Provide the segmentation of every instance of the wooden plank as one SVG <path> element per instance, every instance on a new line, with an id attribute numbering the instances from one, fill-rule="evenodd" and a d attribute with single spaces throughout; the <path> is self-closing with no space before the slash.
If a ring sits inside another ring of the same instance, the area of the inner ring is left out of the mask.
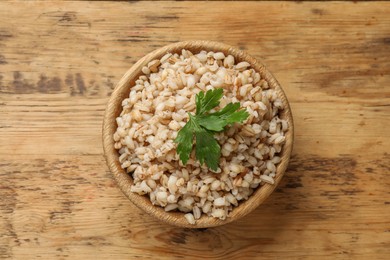
<path id="1" fill-rule="evenodd" d="M 390 2 L 330 2 L 324 3 L 298 2 L 199 2 L 46 2 L 0 2 L 0 257 L 21 259 L 32 258 L 109 258 L 113 259 L 134 258 L 166 259 L 177 258 L 276 258 L 325 259 L 329 258 L 386 259 L 390 251 L 389 193 L 390 101 Z M 226 226 L 204 230 L 177 229 L 158 222 L 133 206 L 122 194 L 112 179 L 102 156 L 101 125 L 106 102 L 116 83 L 132 63 L 150 51 L 171 42 L 192 39 L 217 40 L 242 48 L 263 61 L 279 80 L 290 100 L 295 121 L 296 134 L 293 158 L 282 184 L 266 203 L 244 219 Z"/>
<path id="2" fill-rule="evenodd" d="M 23 259 L 32 255 L 47 258 L 68 256 L 77 258 L 141 256 L 153 258 L 161 254 L 167 258 L 171 257 L 170 248 L 175 245 L 173 253 L 179 256 L 208 257 L 241 256 L 288 257 L 295 256 L 304 257 L 329 256 L 342 257 L 371 255 L 384 256 L 388 249 L 385 244 L 389 242 L 386 198 L 382 196 L 388 192 L 385 186 L 375 185 L 378 181 L 386 181 L 388 166 L 364 160 L 357 162 L 352 157 L 332 158 L 323 158 L 316 156 L 295 156 L 288 172 L 281 185 L 268 201 L 253 213 L 236 223 L 212 229 L 195 231 L 171 227 L 156 221 L 132 206 L 117 188 L 109 173 L 103 169 L 104 161 L 100 155 L 66 155 L 59 157 L 55 155 L 30 155 L 27 160 L 10 155 L 2 157 L 6 163 L 0 165 L 8 177 L 3 179 L 2 188 L 1 218 L 3 225 L 1 230 L 5 230 L 5 245 L 10 246 L 9 255 Z M 362 166 L 370 169 L 368 173 Z"/>

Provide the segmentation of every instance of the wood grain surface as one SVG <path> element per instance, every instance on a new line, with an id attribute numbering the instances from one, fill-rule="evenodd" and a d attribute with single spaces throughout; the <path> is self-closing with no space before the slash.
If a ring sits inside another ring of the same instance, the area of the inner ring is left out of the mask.
<path id="1" fill-rule="evenodd" d="M 29 259 L 133 259 L 138 258 L 161 259 L 182 258 L 239 259 L 387 259 L 390 252 L 390 141 L 390 2 L 384 2 L 190 2 L 16 2 L 0 1 L 0 258 Z M 168 43 L 193 39 L 221 41 L 245 50 L 265 63 L 282 85 L 290 101 L 295 123 L 295 142 L 292 160 L 280 186 L 265 203 L 243 219 L 225 226 L 200 230 L 181 229 L 158 222 L 132 205 L 116 185 L 104 161 L 101 140 L 101 128 L 105 106 L 116 83 L 130 66 L 147 53 Z"/>

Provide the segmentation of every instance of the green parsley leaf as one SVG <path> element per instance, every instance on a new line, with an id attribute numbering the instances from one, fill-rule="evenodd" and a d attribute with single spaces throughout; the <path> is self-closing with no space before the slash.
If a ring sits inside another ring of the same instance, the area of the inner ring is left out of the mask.
<path id="1" fill-rule="evenodd" d="M 196 151 L 196 157 L 199 161 L 201 165 L 205 162 L 207 166 L 211 169 L 215 171 L 218 169 L 219 160 L 221 151 L 221 149 L 218 143 L 211 132 L 206 130 L 206 129 L 201 128 L 200 130 L 195 132 L 196 142 L 195 153 Z"/>
<path id="2" fill-rule="evenodd" d="M 180 154 L 180 160 L 184 163 L 182 164 L 186 164 L 190 156 L 192 150 L 193 144 L 193 132 L 191 122 L 191 118 L 190 116 L 190 121 L 179 131 L 177 136 L 175 140 L 178 144 L 177 149 L 179 156 Z"/>
<path id="3" fill-rule="evenodd" d="M 220 88 L 219 89 L 209 90 L 206 92 L 206 96 L 202 90 L 199 94 L 196 95 L 196 115 L 201 115 L 218 106 L 223 95 L 223 90 L 224 89 Z"/>
<path id="4" fill-rule="evenodd" d="M 225 120 L 217 116 L 213 116 L 209 115 L 210 116 L 206 116 L 198 117 L 198 123 L 203 127 L 211 131 L 219 132 L 224 130 L 225 125 L 226 127 Z"/>
<path id="5" fill-rule="evenodd" d="M 215 171 L 218 169 L 219 160 L 221 153 L 221 149 L 217 141 L 213 136 L 215 132 L 223 131 L 227 125 L 235 123 L 242 123 L 250 114 L 244 109 L 240 109 L 240 103 L 230 103 L 220 110 L 213 113 L 209 113 L 210 110 L 218 106 L 223 95 L 223 89 L 214 89 L 206 92 L 206 94 L 202 91 L 195 96 L 196 110 L 196 115 L 189 114 L 189 119 L 185 126 L 179 131 L 177 136 L 174 141 L 178 144 L 177 151 L 183 164 L 186 164 L 190 157 L 193 147 L 193 141 L 195 135 L 195 151 L 196 159 L 199 160 L 200 164 L 206 163 L 209 168 Z"/>
<path id="6" fill-rule="evenodd" d="M 199 124 L 205 128 L 209 130 L 218 132 L 223 131 L 225 126 L 237 122 L 242 123 L 250 114 L 245 110 L 240 110 L 240 103 L 236 103 L 230 103 L 221 110 L 217 112 L 208 114 L 198 117 Z"/>

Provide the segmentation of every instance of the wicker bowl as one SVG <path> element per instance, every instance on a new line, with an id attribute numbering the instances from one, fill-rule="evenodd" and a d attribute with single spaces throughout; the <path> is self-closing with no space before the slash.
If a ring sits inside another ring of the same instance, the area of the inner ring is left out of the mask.
<path id="1" fill-rule="evenodd" d="M 119 82 L 111 96 L 106 109 L 103 125 L 103 141 L 104 153 L 108 166 L 121 190 L 136 206 L 160 220 L 173 225 L 189 228 L 204 228 L 218 226 L 232 222 L 246 215 L 252 211 L 265 201 L 268 196 L 272 193 L 279 183 L 283 176 L 288 164 L 292 149 L 293 141 L 293 121 L 289 104 L 287 99 L 280 85 L 268 70 L 258 60 L 238 49 L 218 42 L 202 41 L 189 41 L 185 42 L 179 42 L 165 46 L 148 54 L 142 58 L 128 70 Z M 174 53 L 181 52 L 182 49 L 187 49 L 194 53 L 203 50 L 216 52 L 220 51 L 227 55 L 229 54 L 235 57 L 236 62 L 245 61 L 249 62 L 254 69 L 267 81 L 270 87 L 276 90 L 283 103 L 285 108 L 279 117 L 289 122 L 289 129 L 286 134 L 286 141 L 280 154 L 281 160 L 277 167 L 274 185 L 266 184 L 257 188 L 248 200 L 239 202 L 241 203 L 231 211 L 229 217 L 224 220 L 214 218 L 203 215 L 194 225 L 189 224 L 184 217 L 184 213 L 178 212 L 165 212 L 163 208 L 152 205 L 148 197 L 139 195 L 130 191 L 133 180 L 121 167 L 119 160 L 119 153 L 114 147 L 113 135 L 117 129 L 116 118 L 120 115 L 122 108 L 121 104 L 124 99 L 128 97 L 130 90 L 130 86 L 134 84 L 136 79 L 142 74 L 141 69 L 151 61 L 160 58 L 169 52 Z"/>

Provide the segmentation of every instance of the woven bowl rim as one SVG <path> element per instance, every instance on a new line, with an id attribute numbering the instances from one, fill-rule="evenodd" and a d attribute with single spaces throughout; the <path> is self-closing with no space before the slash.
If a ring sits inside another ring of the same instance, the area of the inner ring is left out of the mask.
<path id="1" fill-rule="evenodd" d="M 243 51 L 229 45 L 223 43 L 210 41 L 185 41 L 167 45 L 151 52 L 136 62 L 124 75 L 118 83 L 111 95 L 107 105 L 104 117 L 102 133 L 104 154 L 107 164 L 115 180 L 122 191 L 131 202 L 144 211 L 162 221 L 172 225 L 188 228 L 205 228 L 223 225 L 239 219 L 250 213 L 266 200 L 279 184 L 287 167 L 292 152 L 294 133 L 294 128 L 292 115 L 289 103 L 285 94 L 280 85 L 274 77 L 261 62 Z M 139 195 L 130 191 L 133 180 L 121 167 L 119 160 L 119 153 L 114 147 L 113 135 L 117 127 L 116 118 L 120 113 L 122 109 L 121 102 L 129 96 L 130 87 L 140 75 L 143 75 L 141 69 L 151 61 L 160 58 L 168 52 L 178 53 L 183 49 L 187 49 L 194 53 L 203 50 L 216 52 L 221 50 L 225 55 L 229 54 L 235 57 L 236 62 L 246 61 L 267 81 L 270 88 L 275 89 L 285 108 L 280 115 L 280 118 L 286 119 L 289 124 L 289 129 L 286 133 L 286 141 L 279 156 L 281 157 L 281 161 L 277 166 L 275 181 L 273 185 L 267 183 L 258 187 L 250 197 L 245 201 L 241 201 L 238 206 L 233 209 L 225 220 L 221 220 L 203 215 L 194 225 L 188 223 L 185 218 L 183 212 L 165 212 L 163 208 L 152 205 L 148 197 Z"/>

